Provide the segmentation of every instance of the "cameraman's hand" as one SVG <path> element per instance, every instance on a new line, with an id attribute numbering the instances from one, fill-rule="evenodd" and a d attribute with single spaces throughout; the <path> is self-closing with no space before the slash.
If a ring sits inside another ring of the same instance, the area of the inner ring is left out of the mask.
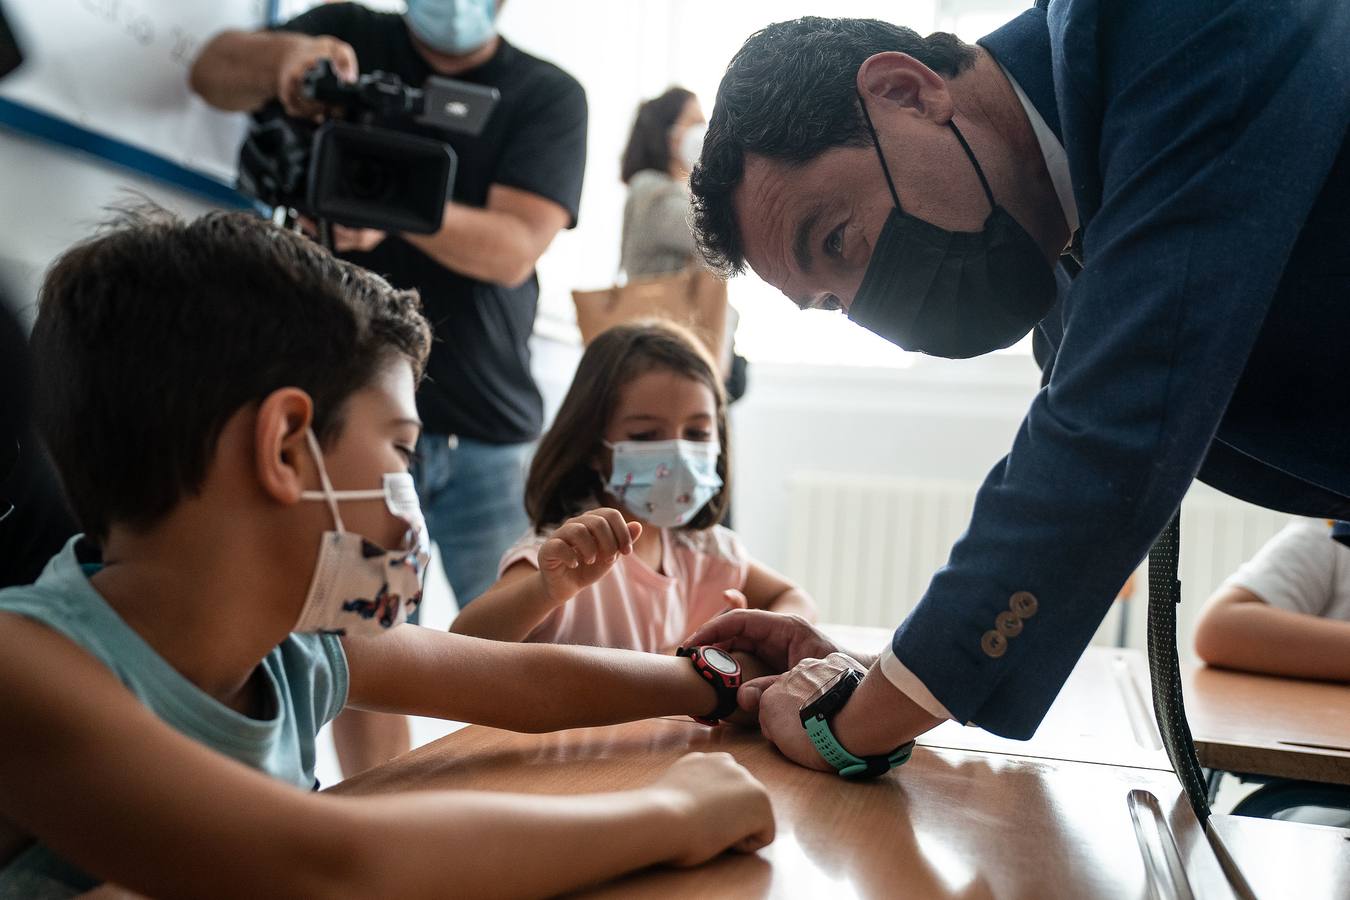
<path id="1" fill-rule="evenodd" d="M 330 59 L 338 76 L 346 81 L 355 81 L 359 73 L 355 51 L 349 44 L 330 36 L 309 37 L 297 35 L 295 41 L 281 59 L 277 72 L 277 96 L 287 114 L 297 117 L 321 120 L 325 111 L 322 105 L 304 97 L 302 89 L 305 74 L 321 59 Z"/>
<path id="2" fill-rule="evenodd" d="M 355 228 L 336 224 L 332 226 L 333 249 L 338 253 L 361 252 L 370 252 L 386 238 L 386 232 L 380 230 L 367 228 Z"/>

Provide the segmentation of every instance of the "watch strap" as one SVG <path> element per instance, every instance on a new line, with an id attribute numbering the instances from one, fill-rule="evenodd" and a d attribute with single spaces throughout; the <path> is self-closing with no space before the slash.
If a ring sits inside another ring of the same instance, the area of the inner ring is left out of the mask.
<path id="1" fill-rule="evenodd" d="M 908 761 L 914 746 L 914 741 L 907 742 L 889 754 L 861 757 L 850 753 L 838 742 L 824 716 L 816 715 L 803 722 L 809 738 L 820 754 L 843 777 L 853 779 L 877 777 Z"/>

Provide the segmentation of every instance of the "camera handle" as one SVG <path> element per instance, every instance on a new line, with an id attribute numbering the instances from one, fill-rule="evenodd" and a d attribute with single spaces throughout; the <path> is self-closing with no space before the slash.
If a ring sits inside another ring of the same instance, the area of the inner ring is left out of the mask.
<path id="1" fill-rule="evenodd" d="M 317 228 L 317 242 L 325 249 L 332 253 L 334 252 L 334 247 L 331 220 L 324 218 L 320 218 L 316 220 Z"/>

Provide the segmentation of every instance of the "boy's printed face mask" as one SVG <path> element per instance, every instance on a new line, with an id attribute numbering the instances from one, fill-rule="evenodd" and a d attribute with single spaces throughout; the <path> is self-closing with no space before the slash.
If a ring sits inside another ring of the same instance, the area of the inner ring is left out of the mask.
<path id="1" fill-rule="evenodd" d="M 606 489 L 633 514 L 658 527 L 677 527 L 688 523 L 721 489 L 723 482 L 716 470 L 721 444 L 716 441 L 669 440 L 665 441 L 628 441 L 605 445 L 613 451 L 612 470 Z"/>
<path id="2" fill-rule="evenodd" d="M 411 475 L 405 472 L 383 474 L 382 489 L 343 491 L 333 491 L 316 437 L 310 429 L 305 436 L 321 477 L 322 491 L 303 491 L 301 499 L 327 501 L 336 529 L 324 532 L 314 574 L 295 631 L 353 635 L 377 633 L 403 623 L 421 601 L 422 583 L 429 558 L 429 537 Z M 345 530 L 338 508 L 338 501 L 384 499 L 390 513 L 409 524 L 402 549 L 386 550 L 360 535 Z"/>

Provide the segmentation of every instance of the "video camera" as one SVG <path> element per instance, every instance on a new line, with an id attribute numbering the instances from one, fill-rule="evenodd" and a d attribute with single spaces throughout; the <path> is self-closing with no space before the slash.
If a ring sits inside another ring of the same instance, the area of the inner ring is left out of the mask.
<path id="1" fill-rule="evenodd" d="M 321 60 L 304 76 L 303 94 L 331 111 L 321 125 L 277 113 L 256 123 L 240 151 L 238 186 L 241 191 L 272 207 L 285 209 L 316 219 L 326 235 L 327 222 L 399 232 L 432 233 L 439 229 L 456 168 L 456 154 L 446 142 L 405 131 L 408 125 L 429 126 L 446 132 L 474 136 L 480 134 L 498 99 L 498 90 L 438 76 L 429 77 L 422 89 L 410 87 L 393 74 L 374 72 L 349 83 L 339 78 L 330 60 Z"/>

